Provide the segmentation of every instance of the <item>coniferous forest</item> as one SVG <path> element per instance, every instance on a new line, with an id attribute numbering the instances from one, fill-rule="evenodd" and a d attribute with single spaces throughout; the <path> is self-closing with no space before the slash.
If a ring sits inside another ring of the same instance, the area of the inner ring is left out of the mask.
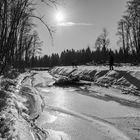
<path id="1" fill-rule="evenodd" d="M 121 48 L 118 50 L 113 51 L 109 49 L 104 48 L 100 49 L 98 49 L 95 51 L 91 51 L 90 47 L 89 47 L 86 49 L 78 50 L 76 51 L 72 49 L 73 50 L 64 50 L 60 55 L 58 54 L 53 54 L 50 56 L 46 55 L 42 57 L 32 57 L 31 62 L 31 67 L 44 67 L 61 66 L 67 66 L 72 65 L 73 61 L 76 65 L 83 65 L 87 64 L 96 65 L 101 64 L 105 65 L 108 63 L 109 57 L 110 52 L 114 57 L 115 63 L 118 63 L 119 66 L 119 63 L 130 63 L 133 65 L 139 64 L 138 63 L 136 56 L 136 52 L 134 50 L 133 53 L 129 53 L 129 51 L 126 55 L 126 52 L 125 54 L 123 48 Z"/>

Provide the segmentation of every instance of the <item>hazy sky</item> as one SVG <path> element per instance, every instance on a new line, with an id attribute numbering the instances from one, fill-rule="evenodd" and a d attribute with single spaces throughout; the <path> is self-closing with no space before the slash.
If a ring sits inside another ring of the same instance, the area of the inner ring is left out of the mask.
<path id="1" fill-rule="evenodd" d="M 95 41 L 98 36 L 102 33 L 102 29 L 105 27 L 108 31 L 109 33 L 109 37 L 111 41 L 111 48 L 117 48 L 117 43 L 118 37 L 116 36 L 117 28 L 117 23 L 123 14 L 126 8 L 126 1 L 128 0 L 63 0 L 62 5 L 62 6 L 58 5 L 58 8 L 48 8 L 46 5 L 42 4 L 38 6 L 37 14 L 38 12 L 39 14 L 44 16 L 45 20 L 51 25 L 55 27 L 56 31 L 54 35 L 54 43 L 52 44 L 47 31 L 43 24 L 38 21 L 36 21 L 37 25 L 37 29 L 39 33 L 40 38 L 43 42 L 43 54 L 59 53 L 63 51 L 65 49 L 73 49 L 77 50 L 85 48 L 86 48 L 89 44 L 92 50 L 94 47 Z M 62 21 L 61 26 L 54 26 L 58 23 L 57 22 L 55 18 L 57 12 L 61 10 L 65 18 L 63 22 Z"/>

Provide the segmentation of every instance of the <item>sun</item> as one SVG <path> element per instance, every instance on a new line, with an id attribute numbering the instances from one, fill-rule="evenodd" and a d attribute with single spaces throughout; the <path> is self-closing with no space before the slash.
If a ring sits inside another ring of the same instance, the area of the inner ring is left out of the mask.
<path id="1" fill-rule="evenodd" d="M 62 11 L 58 11 L 60 12 L 57 12 L 55 17 L 57 22 L 60 23 L 64 21 L 65 19 L 64 13 Z"/>

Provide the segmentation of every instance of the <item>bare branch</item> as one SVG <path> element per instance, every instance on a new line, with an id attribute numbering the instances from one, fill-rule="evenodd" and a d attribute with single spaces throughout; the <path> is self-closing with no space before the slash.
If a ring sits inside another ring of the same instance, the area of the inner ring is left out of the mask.
<path id="1" fill-rule="evenodd" d="M 53 40 L 53 34 L 51 34 L 55 31 L 51 30 L 51 28 L 47 25 L 49 24 L 45 23 L 43 19 L 41 18 L 43 17 L 39 17 L 35 15 L 31 15 L 29 16 L 35 18 L 39 20 L 44 24 L 48 31 L 50 35 L 52 40 Z"/>

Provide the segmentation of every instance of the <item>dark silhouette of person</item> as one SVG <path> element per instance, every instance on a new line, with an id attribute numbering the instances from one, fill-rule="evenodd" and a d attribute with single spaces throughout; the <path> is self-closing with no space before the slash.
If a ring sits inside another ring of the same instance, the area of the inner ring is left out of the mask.
<path id="1" fill-rule="evenodd" d="M 73 61 L 72 63 L 72 67 L 74 68 L 74 64 L 75 65 Z"/>
<path id="2" fill-rule="evenodd" d="M 114 62 L 114 58 L 112 54 L 110 54 L 109 57 L 109 66 L 110 70 L 111 70 L 115 69 L 113 68 Z"/>
<path id="3" fill-rule="evenodd" d="M 76 61 L 73 61 L 72 63 L 72 67 L 74 68 L 78 68 L 77 67 Z"/>

